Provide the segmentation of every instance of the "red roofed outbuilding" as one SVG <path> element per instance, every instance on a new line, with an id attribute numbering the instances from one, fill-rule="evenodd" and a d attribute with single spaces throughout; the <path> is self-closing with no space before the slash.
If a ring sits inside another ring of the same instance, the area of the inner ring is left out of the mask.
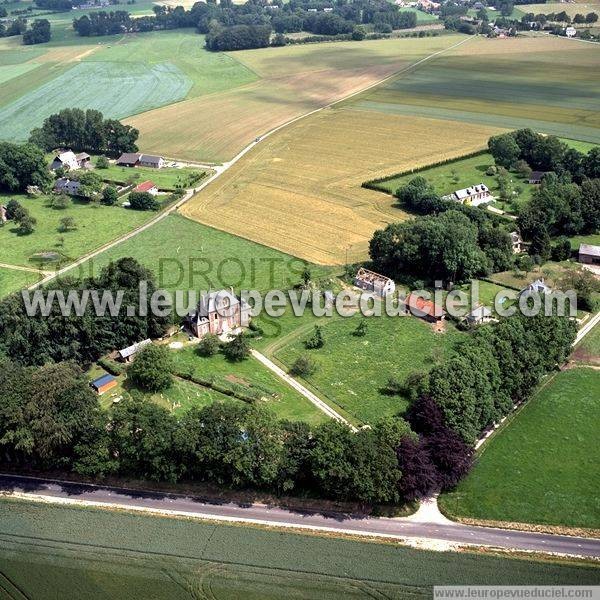
<path id="1" fill-rule="evenodd" d="M 409 312 L 413 315 L 431 322 L 439 322 L 445 318 L 445 312 L 442 307 L 429 300 L 424 299 L 423 297 L 417 294 L 410 293 L 405 300 L 405 304 Z"/>
<path id="2" fill-rule="evenodd" d="M 153 195 L 158 195 L 158 189 L 156 185 L 152 181 L 148 180 L 141 183 L 134 188 L 133 192 L 145 192 L 149 193 Z"/>

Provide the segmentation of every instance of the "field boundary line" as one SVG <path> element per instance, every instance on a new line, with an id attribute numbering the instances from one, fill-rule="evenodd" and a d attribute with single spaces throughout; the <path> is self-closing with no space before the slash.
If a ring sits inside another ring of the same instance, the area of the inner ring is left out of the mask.
<path id="1" fill-rule="evenodd" d="M 320 410 L 328 416 L 348 426 L 353 432 L 357 432 L 358 429 L 326 403 L 278 366 L 268 358 L 256 350 L 251 349 L 252 356 L 281 379 L 307 399 Z"/>
<path id="2" fill-rule="evenodd" d="M 170 206 L 146 223 L 120 237 L 81 257 L 72 263 L 54 272 L 26 289 L 33 290 L 68 272 L 90 260 L 147 230 L 180 208 L 228 170 L 257 145 L 266 138 L 291 125 L 305 118 L 315 114 L 369 90 L 433 58 L 458 47 L 477 36 L 469 36 L 441 50 L 437 51 L 370 85 L 345 97 L 298 116 L 280 125 L 257 137 L 230 160 L 214 167 L 213 174 L 204 180 L 198 188 L 188 189 L 182 198 Z"/>

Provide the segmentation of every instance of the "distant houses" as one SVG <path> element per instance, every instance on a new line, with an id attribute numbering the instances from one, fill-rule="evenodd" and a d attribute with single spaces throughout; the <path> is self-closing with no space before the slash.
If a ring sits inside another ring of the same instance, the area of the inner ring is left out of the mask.
<path id="1" fill-rule="evenodd" d="M 361 267 L 358 271 L 354 279 L 354 285 L 366 291 L 373 292 L 382 297 L 392 294 L 395 290 L 395 282 L 391 279 L 373 271 Z"/>
<path id="2" fill-rule="evenodd" d="M 209 334 L 221 335 L 249 325 L 251 316 L 251 306 L 244 300 L 239 300 L 232 291 L 222 290 L 204 294 L 201 298 L 196 309 L 189 314 L 185 323 L 196 337 L 201 338 Z"/>
<path id="3" fill-rule="evenodd" d="M 457 190 L 447 198 L 455 201 L 461 204 L 473 206 L 475 207 L 492 201 L 493 197 L 490 192 L 488 187 L 483 183 L 480 183 L 463 189 Z"/>
<path id="4" fill-rule="evenodd" d="M 132 192 L 144 192 L 148 193 L 152 195 L 158 195 L 158 188 L 152 181 L 148 180 L 141 183 L 134 188 Z"/>
<path id="5" fill-rule="evenodd" d="M 578 255 L 578 259 L 580 263 L 588 265 L 600 265 L 600 246 L 591 245 L 587 244 L 581 244 L 579 248 Z"/>
<path id="6" fill-rule="evenodd" d="M 445 312 L 443 308 L 432 301 L 425 299 L 418 294 L 410 293 L 405 300 L 405 305 L 407 309 L 412 315 L 433 323 L 437 323 L 445 319 Z"/>
<path id="7" fill-rule="evenodd" d="M 166 162 L 163 157 L 159 156 L 137 153 L 124 153 L 117 159 L 116 164 L 119 166 L 132 167 L 143 166 L 141 167 L 162 168 L 166 166 Z"/>
<path id="8" fill-rule="evenodd" d="M 92 168 L 90 154 L 84 153 L 76 154 L 70 150 L 56 154 L 49 168 L 54 171 L 60 168 L 64 169 L 66 171 L 72 171 L 84 168 Z"/>

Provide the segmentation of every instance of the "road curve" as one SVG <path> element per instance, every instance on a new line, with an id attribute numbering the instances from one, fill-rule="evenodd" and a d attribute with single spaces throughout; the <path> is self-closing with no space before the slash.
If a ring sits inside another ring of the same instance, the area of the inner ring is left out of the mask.
<path id="1" fill-rule="evenodd" d="M 379 518 L 297 511 L 257 504 L 238 504 L 229 502 L 209 501 L 201 498 L 183 495 L 157 492 L 146 492 L 122 488 L 69 482 L 5 474 L 0 474 L 0 492 L 7 495 L 13 494 L 22 498 L 91 503 L 97 506 L 107 506 L 159 512 L 206 519 L 251 523 L 288 528 L 300 528 L 341 533 L 406 540 L 414 539 L 444 542 L 459 545 L 489 546 L 498 548 L 596 558 L 600 558 L 600 539 L 583 538 L 463 525 L 451 522 L 431 522 L 418 520 L 413 517 L 403 518 Z"/>

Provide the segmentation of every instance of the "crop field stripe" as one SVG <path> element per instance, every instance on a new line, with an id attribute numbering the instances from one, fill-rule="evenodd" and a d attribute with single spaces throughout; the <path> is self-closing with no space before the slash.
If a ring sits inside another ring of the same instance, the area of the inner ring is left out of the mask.
<path id="1" fill-rule="evenodd" d="M 540 132 L 561 137 L 567 137 L 571 139 L 600 144 L 600 130 L 589 127 L 556 123 L 545 121 L 481 113 L 477 112 L 459 111 L 432 107 L 374 102 L 366 100 L 361 100 L 354 105 L 345 108 L 352 110 L 359 110 L 376 111 L 391 114 L 426 117 L 451 121 L 458 121 L 468 123 L 474 123 L 507 129 L 531 128 Z"/>
<path id="2" fill-rule="evenodd" d="M 40 125 L 45 117 L 66 107 L 93 108 L 102 111 L 107 117 L 122 118 L 183 99 L 193 83 L 178 68 L 169 63 L 146 65 L 142 63 L 88 62 L 80 62 L 67 71 L 59 78 L 51 80 L 0 110 L 0 139 L 22 140 L 26 139 L 31 129 Z"/>

